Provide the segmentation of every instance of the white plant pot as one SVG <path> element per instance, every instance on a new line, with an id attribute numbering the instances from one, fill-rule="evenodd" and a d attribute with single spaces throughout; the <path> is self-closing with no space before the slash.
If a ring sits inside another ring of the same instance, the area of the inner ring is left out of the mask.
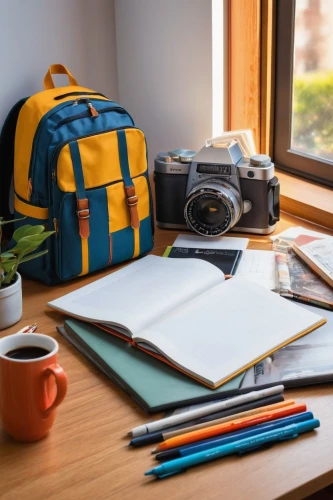
<path id="1" fill-rule="evenodd" d="M 20 273 L 16 273 L 16 281 L 9 286 L 1 287 L 0 290 L 0 330 L 7 328 L 16 323 L 21 319 L 22 315 L 22 285 Z"/>

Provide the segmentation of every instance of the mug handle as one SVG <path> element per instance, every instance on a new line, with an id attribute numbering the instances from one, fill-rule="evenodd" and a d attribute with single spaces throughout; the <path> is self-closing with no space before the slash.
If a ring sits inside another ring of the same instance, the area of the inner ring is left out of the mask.
<path id="1" fill-rule="evenodd" d="M 47 408 L 43 412 L 43 416 L 44 418 L 48 417 L 51 412 L 62 402 L 66 394 L 67 390 L 67 377 L 63 369 L 57 364 L 52 364 L 43 371 L 43 377 L 45 381 L 49 376 L 53 375 L 55 379 L 57 387 L 57 393 L 55 398 L 52 404 Z"/>

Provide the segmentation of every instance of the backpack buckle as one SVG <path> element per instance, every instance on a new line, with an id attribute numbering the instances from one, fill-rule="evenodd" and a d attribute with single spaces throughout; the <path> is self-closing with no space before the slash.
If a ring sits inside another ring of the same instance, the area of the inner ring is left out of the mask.
<path id="1" fill-rule="evenodd" d="M 77 211 L 76 211 L 78 219 L 79 227 L 79 233 L 82 238 L 87 239 L 88 239 L 89 235 L 90 235 L 89 220 L 88 220 L 90 217 L 89 202 L 87 198 L 78 198 L 77 201 Z"/>
<path id="2" fill-rule="evenodd" d="M 76 212 L 79 219 L 88 219 L 90 216 L 89 209 L 80 209 L 82 210 L 77 210 Z M 87 215 L 84 215 L 85 214 Z"/>
<path id="3" fill-rule="evenodd" d="M 128 206 L 132 207 L 136 205 L 137 205 L 138 201 L 138 197 L 136 195 L 132 195 L 134 196 L 131 196 L 126 199 L 126 204 L 127 202 Z"/>

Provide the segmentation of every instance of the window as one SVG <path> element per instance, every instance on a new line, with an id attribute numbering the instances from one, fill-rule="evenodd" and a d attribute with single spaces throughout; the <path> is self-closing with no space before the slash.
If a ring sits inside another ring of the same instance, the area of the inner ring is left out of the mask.
<path id="1" fill-rule="evenodd" d="M 333 186 L 333 4 L 332 0 L 277 0 L 276 9 L 276 53 L 275 88 L 274 161 L 281 169 L 329 186 Z"/>

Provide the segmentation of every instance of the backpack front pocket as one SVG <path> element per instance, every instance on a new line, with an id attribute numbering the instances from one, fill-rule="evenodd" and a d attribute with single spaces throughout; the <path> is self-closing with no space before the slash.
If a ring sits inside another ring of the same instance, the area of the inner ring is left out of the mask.
<path id="1" fill-rule="evenodd" d="M 147 156 L 145 139 L 141 130 L 133 127 L 123 127 L 116 130 L 108 131 L 98 134 L 93 134 L 82 138 L 78 138 L 76 142 L 78 147 L 84 180 L 85 188 L 89 189 L 107 185 L 114 182 L 121 181 L 124 177 L 121 145 L 125 140 L 128 169 L 130 178 L 139 176 L 147 171 Z M 53 164 L 54 175 L 56 175 L 59 188 L 65 192 L 73 192 L 77 191 L 77 184 L 72 164 L 71 151 L 70 147 L 73 141 L 68 141 L 59 145 L 57 149 L 54 153 Z"/>
<path id="2" fill-rule="evenodd" d="M 86 151 L 85 138 L 67 143 L 59 153 L 55 170 L 53 190 L 54 214 L 54 221 L 57 232 L 57 274 L 64 280 L 89 273 L 138 256 L 151 250 L 153 246 L 152 208 L 149 184 L 141 159 L 138 163 L 135 158 L 135 144 L 129 145 L 126 130 L 112 132 L 112 139 L 109 143 L 110 150 L 106 161 L 105 156 L 106 151 L 105 134 L 94 136 L 96 146 L 94 150 L 94 159 L 95 170 L 102 166 L 103 173 L 94 177 L 101 181 L 110 181 L 101 186 L 92 185 L 93 169 L 92 154 L 88 156 L 80 153 Z M 144 138 L 140 134 L 131 134 L 142 149 Z M 132 170 L 139 175 L 132 178 Z M 107 172 L 107 163 L 112 174 Z M 98 138 L 101 142 L 98 146 Z"/>
<path id="3" fill-rule="evenodd" d="M 77 211 L 77 199 L 75 193 L 64 193 L 60 204 L 59 217 L 56 224 L 57 234 L 56 253 L 57 273 L 61 280 L 65 280 L 92 272 L 107 266 L 109 262 L 109 242 L 107 212 L 107 200 L 105 187 L 100 189 L 91 190 L 88 194 L 90 209 L 90 215 L 89 219 L 90 233 L 88 238 L 82 238 L 79 231 L 79 221 Z"/>

